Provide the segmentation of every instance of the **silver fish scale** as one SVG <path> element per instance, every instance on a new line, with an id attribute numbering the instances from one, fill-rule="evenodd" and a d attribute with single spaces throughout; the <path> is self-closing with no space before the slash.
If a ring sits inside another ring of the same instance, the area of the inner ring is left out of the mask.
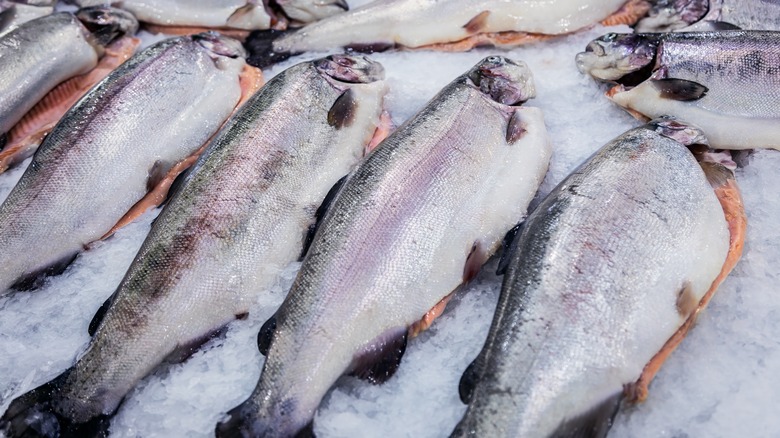
<path id="1" fill-rule="evenodd" d="M 703 98 L 692 103 L 699 107 L 736 116 L 775 118 L 780 117 L 780 33 L 764 32 L 725 31 L 714 33 L 675 33 L 664 36 L 659 51 L 658 65 L 668 69 L 669 77 L 690 80 L 706 86 L 710 89 Z"/>
<path id="2" fill-rule="evenodd" d="M 780 0 L 721 0 L 722 5 L 720 6 L 718 20 L 733 24 L 743 29 L 770 30 L 780 31 Z"/>
<path id="3" fill-rule="evenodd" d="M 257 388 L 242 408 L 266 428 L 253 433 L 288 434 L 308 423 L 327 390 L 350 366 L 362 349 L 395 339 L 462 282 L 464 264 L 474 242 L 483 239 L 484 251 L 492 254 L 505 231 L 481 230 L 482 215 L 507 202 L 516 210 L 511 217 L 521 217 L 526 205 L 511 196 L 498 200 L 490 196 L 500 183 L 497 168 L 512 160 L 511 147 L 533 147 L 506 144 L 505 133 L 511 109 L 489 100 L 463 77 L 443 89 L 423 111 L 392 133 L 349 177 L 322 224 L 288 296 L 277 314 L 277 329 Z M 545 129 L 535 124 L 528 130 Z"/>
<path id="4" fill-rule="evenodd" d="M 474 389 L 471 404 L 453 436 L 490 436 L 549 437 L 564 420 L 574 418 L 621 391 L 622 385 L 636 380 L 644 366 L 684 320 L 675 308 L 678 291 L 689 283 L 696 297 L 704 293 L 722 266 L 728 246 L 728 234 L 721 207 L 694 158 L 681 144 L 641 128 L 629 131 L 603 148 L 559 185 L 528 218 L 505 278 L 494 321 L 480 357 L 481 378 Z M 691 274 L 703 259 L 702 251 L 714 254 L 708 275 Z"/>
<path id="5" fill-rule="evenodd" d="M 76 75 L 85 73 L 97 65 L 98 57 L 95 49 L 84 37 L 89 34 L 72 13 L 57 13 L 30 22 L 0 38 L 0 134 L 6 133 L 41 99 L 58 84 Z"/>
<path id="6" fill-rule="evenodd" d="M 305 232 L 314 219 L 314 210 L 330 188 L 359 159 L 380 115 L 381 86 L 341 83 L 335 86 L 307 62 L 279 74 L 244 105 L 212 142 L 156 222 L 117 291 L 111 307 L 85 355 L 75 365 L 56 401 L 59 411 L 78 419 L 113 411 L 127 392 L 177 347 L 203 339 L 242 314 L 275 282 L 275 274 L 299 256 Z M 371 117 L 360 117 L 351 128 L 338 130 L 327 123 L 327 111 L 345 88 L 376 86 Z"/>
<path id="7" fill-rule="evenodd" d="M 102 81 L 70 109 L 44 141 L 29 168 L 0 208 L 0 240 L 4 242 L 4 257 L 0 266 L 0 294 L 21 276 L 40 269 L 80 251 L 86 244 L 99 238 L 113 226 L 131 206 L 145 194 L 149 171 L 157 160 L 172 164 L 192 153 L 213 135 L 235 106 L 240 94 L 238 75 L 244 64 L 243 60 L 228 60 L 219 68 L 204 48 L 189 38 L 176 38 L 158 44 L 127 61 Z M 200 105 L 210 108 L 206 112 Z"/>

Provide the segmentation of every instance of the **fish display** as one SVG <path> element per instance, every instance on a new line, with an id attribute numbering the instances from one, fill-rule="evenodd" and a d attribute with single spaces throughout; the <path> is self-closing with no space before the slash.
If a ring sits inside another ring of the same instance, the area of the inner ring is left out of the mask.
<path id="1" fill-rule="evenodd" d="M 229 418 L 216 426 L 216 436 L 292 436 L 311 427 L 313 416 L 323 396 L 342 374 L 351 373 L 377 384 L 390 378 L 399 364 L 408 338 L 427 328 L 442 311 L 454 289 L 472 279 L 501 242 L 505 233 L 522 217 L 545 174 L 552 151 L 540 109 L 521 105 L 536 93 L 528 65 L 498 56 L 488 57 L 444 88 L 419 112 L 388 137 L 346 179 L 335 193 L 292 287 L 282 306 L 260 331 L 257 344 L 267 356 L 258 385 L 248 400 L 228 413 Z"/>
<path id="2" fill-rule="evenodd" d="M 618 82 L 606 95 L 614 102 L 639 118 L 653 118 L 670 114 L 703 129 L 711 147 L 725 149 L 780 148 L 780 71 L 776 67 L 780 62 L 780 33 L 774 32 L 733 30 L 718 32 L 701 32 L 658 34 L 608 34 L 591 42 L 583 53 L 577 54 L 576 61 L 579 69 L 599 80 Z"/>
<path id="3" fill-rule="evenodd" d="M 249 63 L 261 67 L 286 55 L 342 47 L 373 51 L 382 50 L 397 46 L 409 48 L 428 48 L 440 50 L 461 51 L 484 45 L 509 46 L 536 40 L 545 36 L 569 33 L 599 22 L 632 24 L 650 8 L 644 0 L 610 0 L 595 2 L 580 0 L 557 0 L 542 2 L 535 0 L 444 0 L 378 0 L 348 12 L 321 20 L 294 32 L 282 34 L 256 33 L 250 36 L 246 44 L 250 52 Z"/>
<path id="4" fill-rule="evenodd" d="M 27 22 L 53 13 L 55 0 L 0 0 L 0 37 L 15 29 L 20 25 Z"/>
<path id="5" fill-rule="evenodd" d="M 4 244 L 0 266 L 0 294 L 11 288 L 24 289 L 32 287 L 42 274 L 60 271 L 89 243 L 103 236 L 138 201 L 161 181 L 165 180 L 170 169 L 200 148 L 214 134 L 233 111 L 242 94 L 240 76 L 246 67 L 241 46 L 237 41 L 211 33 L 168 39 L 149 47 L 120 66 L 72 107 L 46 138 L 25 173 L 0 208 L 0 239 Z"/>
<path id="6" fill-rule="evenodd" d="M 628 131 L 603 147 L 559 184 L 528 218 L 514 243 L 495 315 L 485 346 L 461 379 L 460 395 L 470 406 L 451 436 L 515 436 L 532 437 L 563 436 L 605 436 L 622 399 L 641 402 L 647 395 L 647 386 L 666 358 L 687 333 L 699 313 L 741 256 L 747 220 L 734 176 L 721 157 L 704 155 L 701 164 L 685 146 L 706 141 L 699 130 L 667 117 Z"/>
<path id="7" fill-rule="evenodd" d="M 208 29 L 214 29 L 226 32 L 235 37 L 245 37 L 248 32 L 229 32 L 232 31 L 247 31 L 267 29 L 285 29 L 291 19 L 298 23 L 306 23 L 346 11 L 348 7 L 344 0 L 279 0 L 274 3 L 275 7 L 270 7 L 268 1 L 247 0 L 221 0 L 204 2 L 199 0 L 123 0 L 109 2 L 132 13 L 152 31 L 167 34 L 191 33 Z M 76 2 L 82 6 L 100 5 L 108 2 L 104 0 L 80 0 Z"/>
<path id="8" fill-rule="evenodd" d="M 641 33 L 652 32 L 720 30 L 737 28 L 747 30 L 765 30 L 780 31 L 780 0 L 660 0 L 656 1 L 646 17 L 638 21 L 635 27 L 636 31 Z"/>
<path id="9" fill-rule="evenodd" d="M 7 437 L 24 436 L 32 429 L 40 432 L 48 421 L 59 424 L 64 431 L 75 434 L 97 427 L 103 430 L 126 394 L 166 357 L 185 354 L 236 318 L 246 318 L 250 305 L 273 284 L 277 273 L 300 255 L 309 227 L 314 223 L 315 210 L 330 189 L 362 156 L 379 125 L 385 88 L 383 66 L 363 57 L 336 55 L 297 65 L 280 74 L 253 96 L 213 140 L 159 217 L 119 287 L 89 327 L 95 332 L 92 343 L 77 363 L 58 378 L 15 401 L 0 422 L 5 422 Z"/>
<path id="10" fill-rule="evenodd" d="M 59 84 L 75 76 L 87 73 L 95 67 L 104 51 L 105 46 L 118 37 L 135 33 L 138 23 L 129 13 L 117 9 L 97 7 L 81 9 L 77 15 L 65 12 L 45 16 L 28 22 L 0 38 L 0 138 L 0 146 L 6 145 L 8 132 L 48 93 Z M 65 52 L 69 56 L 60 56 Z"/>

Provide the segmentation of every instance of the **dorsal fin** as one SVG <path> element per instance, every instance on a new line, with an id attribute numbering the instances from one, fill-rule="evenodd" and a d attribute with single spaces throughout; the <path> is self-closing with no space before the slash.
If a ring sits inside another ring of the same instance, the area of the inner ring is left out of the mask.
<path id="1" fill-rule="evenodd" d="M 24 275 L 17 279 L 9 289 L 12 289 L 18 291 L 28 291 L 36 289 L 42 286 L 47 277 L 59 275 L 64 272 L 67 268 L 77 257 L 78 252 L 68 255 L 52 263 L 33 272 Z"/>
<path id="2" fill-rule="evenodd" d="M 346 175 L 339 179 L 331 188 L 316 211 L 315 216 L 315 223 L 311 225 L 307 231 L 304 241 L 303 248 L 300 256 L 299 261 L 303 260 L 309 249 L 319 226 L 323 218 L 328 211 L 330 206 L 349 175 Z"/>

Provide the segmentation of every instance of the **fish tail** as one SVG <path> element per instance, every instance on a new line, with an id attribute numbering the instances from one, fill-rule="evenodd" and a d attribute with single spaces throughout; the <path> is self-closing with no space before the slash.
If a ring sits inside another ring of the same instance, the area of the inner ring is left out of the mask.
<path id="1" fill-rule="evenodd" d="M 54 438 L 83 437 L 87 436 L 98 437 L 104 437 L 108 435 L 109 417 L 103 415 L 96 417 L 85 423 L 75 423 L 58 412 L 54 406 L 55 399 L 70 373 L 71 368 L 53 380 L 15 399 L 0 419 L 0 431 L 6 438 L 49 437 Z"/>
<path id="2" fill-rule="evenodd" d="M 249 54 L 247 58 L 247 63 L 258 68 L 264 68 L 285 60 L 295 54 L 288 52 L 276 52 L 273 47 L 273 42 L 291 31 L 284 30 L 271 30 L 253 31 L 246 39 L 244 46 Z"/>
<path id="3" fill-rule="evenodd" d="M 217 424 L 215 431 L 216 438 L 280 437 L 313 438 L 314 436 L 311 418 L 307 423 L 302 424 L 293 420 L 294 410 L 294 403 L 288 400 L 277 405 L 272 414 L 268 415 L 262 415 L 250 399 L 229 411 L 227 419 Z"/>

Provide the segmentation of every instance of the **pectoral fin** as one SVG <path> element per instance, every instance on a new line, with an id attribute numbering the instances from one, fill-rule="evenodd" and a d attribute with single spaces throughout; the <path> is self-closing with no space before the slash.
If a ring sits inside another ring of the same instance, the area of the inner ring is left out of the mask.
<path id="1" fill-rule="evenodd" d="M 369 344 L 369 346 L 355 356 L 353 368 L 351 375 L 365 380 L 373 384 L 379 384 L 383 383 L 392 377 L 399 366 L 406 348 L 408 335 L 406 329 L 399 329 L 384 334 Z"/>
<path id="2" fill-rule="evenodd" d="M 358 102 L 355 97 L 353 90 L 350 88 L 342 93 L 335 101 L 327 115 L 327 121 L 329 125 L 337 129 L 340 129 L 351 126 L 354 122 L 357 111 Z"/>
<path id="3" fill-rule="evenodd" d="M 557 438 L 602 438 L 606 436 L 619 409 L 623 394 L 620 392 L 608 398 L 580 416 L 565 420 L 551 436 Z"/>

